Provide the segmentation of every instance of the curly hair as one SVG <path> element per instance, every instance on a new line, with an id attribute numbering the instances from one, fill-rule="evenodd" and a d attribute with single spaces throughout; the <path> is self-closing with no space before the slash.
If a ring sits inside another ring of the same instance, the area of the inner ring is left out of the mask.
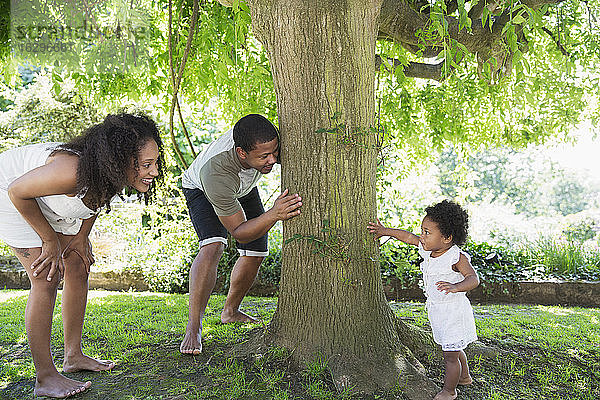
<path id="1" fill-rule="evenodd" d="M 154 188 L 156 184 L 162 182 L 164 165 L 163 146 L 159 131 L 154 121 L 146 115 L 140 114 L 120 113 L 107 115 L 104 121 L 87 129 L 84 133 L 70 141 L 58 147 L 55 151 L 67 151 L 77 154 L 79 158 L 77 173 L 77 190 L 80 194 L 85 193 L 86 199 L 92 209 L 98 209 L 105 206 L 110 212 L 110 201 L 116 195 L 121 193 L 128 183 L 126 174 L 132 163 L 135 169 L 139 168 L 137 157 L 142 147 L 150 140 L 155 140 L 159 150 L 159 157 L 157 162 L 158 176 L 154 179 L 155 183 L 146 193 L 138 193 L 139 198 L 144 198 L 147 204 L 154 195 Z"/>
<path id="2" fill-rule="evenodd" d="M 425 209 L 426 217 L 428 217 L 437 224 L 443 236 L 447 238 L 451 236 L 454 244 L 461 246 L 465 243 L 468 235 L 468 214 L 460 205 L 452 201 L 444 200 L 443 201 Z"/>

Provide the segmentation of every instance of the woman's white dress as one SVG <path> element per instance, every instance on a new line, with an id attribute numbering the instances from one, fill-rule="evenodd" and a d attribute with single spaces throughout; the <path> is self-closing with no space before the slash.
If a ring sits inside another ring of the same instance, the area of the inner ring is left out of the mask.
<path id="1" fill-rule="evenodd" d="M 465 349 L 468 344 L 477 340 L 473 310 L 465 292 L 451 293 L 447 294 L 437 289 L 436 282 L 443 281 L 451 283 L 461 282 L 465 278 L 460 272 L 453 271 L 452 266 L 458 262 L 461 254 L 470 260 L 470 256 L 455 245 L 439 257 L 431 257 L 431 251 L 425 251 L 419 242 L 419 254 L 424 259 L 420 266 L 423 276 L 424 291 L 427 298 L 426 305 L 429 320 L 433 333 L 434 341 L 442 346 L 443 351 L 456 351 Z"/>
<path id="2" fill-rule="evenodd" d="M 19 147 L 0 153 L 0 240 L 11 246 L 18 248 L 26 248 L 41 247 L 42 241 L 40 237 L 16 209 L 8 196 L 8 186 L 16 179 L 28 172 L 45 164 L 49 156 L 61 143 L 40 143 Z M 53 195 L 35 198 L 44 216 L 55 231 L 68 235 L 76 235 L 79 231 L 83 220 L 91 217 L 97 213 L 86 207 L 80 196 Z"/>

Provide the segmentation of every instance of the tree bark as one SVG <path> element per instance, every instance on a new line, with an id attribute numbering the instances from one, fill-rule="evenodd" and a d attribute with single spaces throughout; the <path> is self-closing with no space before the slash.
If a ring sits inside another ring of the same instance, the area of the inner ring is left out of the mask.
<path id="1" fill-rule="evenodd" d="M 281 135 L 282 186 L 303 197 L 302 215 L 284 223 L 284 239 L 280 292 L 277 310 L 268 330 L 269 337 L 278 345 L 291 349 L 297 361 L 306 362 L 318 356 L 325 356 L 336 386 L 340 390 L 352 387 L 365 393 L 406 384 L 406 393 L 411 399 L 431 398 L 437 388 L 423 375 L 423 369 L 399 339 L 393 314 L 385 299 L 378 262 L 378 248 L 366 230 L 367 222 L 376 219 L 376 174 L 378 133 L 373 130 L 375 111 L 375 45 L 381 0 L 323 0 L 318 2 L 301 0 L 249 0 L 255 34 L 266 48 L 274 78 Z"/>

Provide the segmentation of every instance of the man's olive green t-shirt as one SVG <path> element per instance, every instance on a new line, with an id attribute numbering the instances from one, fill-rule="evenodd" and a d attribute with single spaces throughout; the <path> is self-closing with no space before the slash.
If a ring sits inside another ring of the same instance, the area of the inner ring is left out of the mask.
<path id="1" fill-rule="evenodd" d="M 217 216 L 231 216 L 243 209 L 238 199 L 248 194 L 253 188 L 262 175 L 259 171 L 253 168 L 245 169 L 242 165 L 236 152 L 233 137 L 233 129 L 229 129 L 226 133 L 215 140 L 200 154 L 183 174 L 182 179 L 182 187 L 189 189 L 201 189 L 213 207 Z"/>

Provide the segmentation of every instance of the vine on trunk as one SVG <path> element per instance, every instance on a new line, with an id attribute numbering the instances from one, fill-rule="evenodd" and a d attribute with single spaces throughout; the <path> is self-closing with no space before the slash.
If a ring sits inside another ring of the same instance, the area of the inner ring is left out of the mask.
<path id="1" fill-rule="evenodd" d="M 381 125 L 374 127 L 350 127 L 342 122 L 336 122 L 340 119 L 341 113 L 335 112 L 331 117 L 334 126 L 327 128 L 320 128 L 315 131 L 315 133 L 324 133 L 336 135 L 338 138 L 338 143 L 347 147 L 347 148 L 356 147 L 360 147 L 366 149 L 375 149 L 379 151 L 383 148 L 383 140 L 385 136 L 385 131 Z M 376 136 L 376 141 L 374 145 L 365 144 L 365 138 L 372 134 Z"/>

